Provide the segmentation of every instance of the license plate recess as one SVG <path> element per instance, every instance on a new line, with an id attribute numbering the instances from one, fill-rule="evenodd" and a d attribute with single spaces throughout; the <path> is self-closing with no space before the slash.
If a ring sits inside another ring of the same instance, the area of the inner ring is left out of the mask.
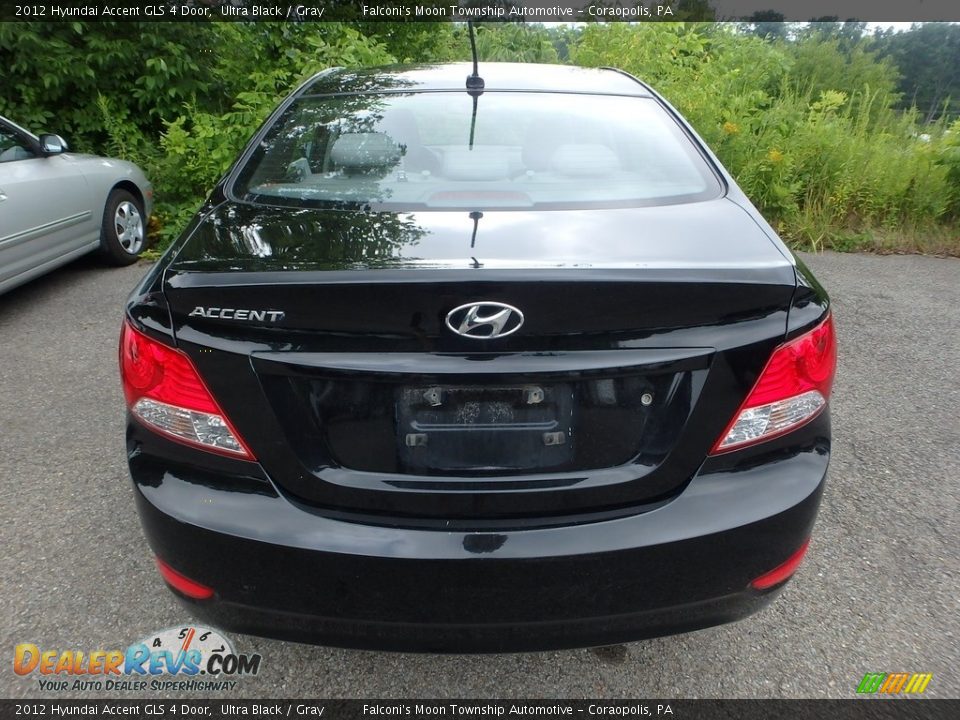
<path id="1" fill-rule="evenodd" d="M 477 473 L 510 470 L 519 472 L 544 470 L 570 463 L 574 453 L 574 390 L 570 383 L 479 386 L 430 385 L 404 387 L 397 389 L 396 410 L 400 463 L 410 472 L 429 474 L 456 472 Z"/>

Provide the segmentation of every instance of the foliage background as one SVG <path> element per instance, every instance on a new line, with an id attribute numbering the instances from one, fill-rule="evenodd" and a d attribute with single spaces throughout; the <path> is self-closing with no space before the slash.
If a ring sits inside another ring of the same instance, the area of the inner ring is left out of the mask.
<path id="1" fill-rule="evenodd" d="M 688 118 L 783 237 L 799 247 L 960 253 L 960 26 L 935 23 L 914 26 L 909 32 L 867 34 L 865 23 L 828 21 L 800 24 L 763 21 L 741 23 L 617 23 L 580 26 L 491 23 L 477 28 L 480 59 L 622 67 L 656 87 Z M 465 26 L 449 23 L 110 23 L 36 23 L 0 23 L 0 67 L 6 68 L 0 113 L 34 130 L 62 133 L 75 150 L 124 157 L 140 164 L 155 184 L 157 206 L 151 232 L 157 250 L 168 245 L 270 110 L 301 80 L 326 67 L 462 60 L 470 56 Z"/>

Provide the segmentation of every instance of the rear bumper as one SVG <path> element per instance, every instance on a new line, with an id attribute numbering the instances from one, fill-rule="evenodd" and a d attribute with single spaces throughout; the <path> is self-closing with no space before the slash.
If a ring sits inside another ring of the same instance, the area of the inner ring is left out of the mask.
<path id="1" fill-rule="evenodd" d="M 764 593 L 743 593 L 680 606 L 618 615 L 565 620 L 489 623 L 411 623 L 333 618 L 278 611 L 227 602 L 202 603 L 182 598 L 196 616 L 216 627 L 247 634 L 340 647 L 379 650 L 434 653 L 486 653 L 525 652 L 611 645 L 695 630 L 739 620 L 765 607 L 780 591 L 775 589 Z"/>
<path id="2" fill-rule="evenodd" d="M 545 528 L 488 532 L 454 532 L 369 525 L 332 519 L 303 508 L 278 493 L 269 481 L 232 479 L 144 452 L 132 453 L 130 464 L 141 518 L 152 549 L 179 572 L 216 590 L 213 600 L 187 601 L 196 615 L 225 630 L 345 647 L 433 652 L 505 652 L 613 644 L 696 629 L 740 619 L 769 603 L 779 590 L 752 591 L 750 581 L 784 562 L 810 535 L 822 492 L 829 458 L 828 443 L 821 442 L 762 465 L 697 475 L 673 501 L 646 513 L 599 522 Z"/>

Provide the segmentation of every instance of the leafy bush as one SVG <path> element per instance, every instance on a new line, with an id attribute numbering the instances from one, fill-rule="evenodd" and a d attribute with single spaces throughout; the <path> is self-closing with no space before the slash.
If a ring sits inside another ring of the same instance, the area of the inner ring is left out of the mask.
<path id="1" fill-rule="evenodd" d="M 662 91 L 694 125 L 758 207 L 785 238 L 807 248 L 870 246 L 873 232 L 922 231 L 957 216 L 957 180 L 949 173 L 960 171 L 950 147 L 956 148 L 956 134 L 945 134 L 943 124 L 922 125 L 915 112 L 896 112 L 895 74 L 887 61 L 878 60 L 859 45 L 844 56 L 838 41 L 811 36 L 794 43 L 764 41 L 721 26 L 652 23 L 633 26 L 625 24 L 588 26 L 574 52 L 574 62 L 589 66 L 620 65 Z"/>
<path id="2" fill-rule="evenodd" d="M 960 120 L 956 120 L 944 133 L 940 156 L 937 161 L 946 171 L 946 176 L 951 188 L 950 205 L 950 212 L 954 218 L 960 218 Z"/>

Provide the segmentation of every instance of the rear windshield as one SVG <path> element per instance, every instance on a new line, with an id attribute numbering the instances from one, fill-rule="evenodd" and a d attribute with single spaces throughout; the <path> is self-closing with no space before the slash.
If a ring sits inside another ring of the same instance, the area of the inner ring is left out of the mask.
<path id="1" fill-rule="evenodd" d="M 239 198 L 258 203 L 304 207 L 363 208 L 391 210 L 627 207 L 692 202 L 716 197 L 722 192 L 718 180 L 683 131 L 655 100 L 649 98 L 551 93 L 485 92 L 475 100 L 465 92 L 421 92 L 415 93 L 301 97 L 277 119 L 238 176 L 232 192 Z"/>

